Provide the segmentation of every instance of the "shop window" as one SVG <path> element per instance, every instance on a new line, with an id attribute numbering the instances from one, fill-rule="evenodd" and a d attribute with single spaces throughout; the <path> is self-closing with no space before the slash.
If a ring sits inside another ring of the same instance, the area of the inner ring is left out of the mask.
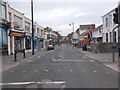
<path id="1" fill-rule="evenodd" d="M 25 30 L 26 32 L 30 32 L 30 23 L 26 22 L 25 23 Z"/>
<path id="2" fill-rule="evenodd" d="M 9 22 L 11 22 L 11 13 L 9 11 Z"/>
<path id="3" fill-rule="evenodd" d="M 19 25 L 19 27 L 17 28 L 14 29 L 22 29 L 22 18 L 18 17 L 19 16 L 14 15 L 14 22 L 17 22 Z"/>

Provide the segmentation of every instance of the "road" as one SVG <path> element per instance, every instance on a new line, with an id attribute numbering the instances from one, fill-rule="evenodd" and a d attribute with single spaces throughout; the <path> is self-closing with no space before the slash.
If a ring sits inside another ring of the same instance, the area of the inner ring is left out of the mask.
<path id="1" fill-rule="evenodd" d="M 35 58 L 33 59 L 35 60 L 30 60 L 23 62 L 16 66 L 10 69 L 3 72 L 3 83 L 20 82 L 36 81 L 36 82 L 45 80 L 60 81 L 65 81 L 66 83 L 66 87 L 69 88 L 117 88 L 118 86 L 118 74 L 117 72 L 112 70 L 100 63 L 92 60 L 81 54 L 80 53 L 73 50 L 72 46 L 68 44 L 64 44 L 51 51 L 47 51 L 46 54 L 40 57 L 39 56 Z"/>

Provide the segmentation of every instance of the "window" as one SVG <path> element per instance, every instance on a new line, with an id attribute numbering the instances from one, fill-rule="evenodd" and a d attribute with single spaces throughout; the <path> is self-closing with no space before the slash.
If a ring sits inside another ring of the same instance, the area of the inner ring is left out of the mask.
<path id="1" fill-rule="evenodd" d="M 36 26 L 34 24 L 34 35 L 36 32 Z"/>
<path id="2" fill-rule="evenodd" d="M 25 30 L 26 32 L 30 32 L 30 23 L 26 22 L 25 23 Z"/>
<path id="3" fill-rule="evenodd" d="M 19 29 L 22 29 L 22 18 L 18 17 L 19 16 L 14 15 L 14 22 L 17 22 L 19 25 Z"/>
<path id="4" fill-rule="evenodd" d="M 106 23 L 106 27 L 108 27 L 108 18 L 104 19 L 106 20 L 105 25 Z"/>
<path id="5" fill-rule="evenodd" d="M 106 33 L 106 42 L 108 42 L 108 33 Z"/>
<path id="6" fill-rule="evenodd" d="M 40 35 L 40 30 L 41 29 L 37 28 L 37 34 Z"/>
<path id="7" fill-rule="evenodd" d="M 9 11 L 9 22 L 11 22 L 11 13 Z"/>
<path id="8" fill-rule="evenodd" d="M 102 32 L 100 28 L 99 30 L 99 34 L 103 33 Z"/>
<path id="9" fill-rule="evenodd" d="M 112 23 L 112 15 L 108 16 L 110 17 L 109 22 L 111 27 Z"/>

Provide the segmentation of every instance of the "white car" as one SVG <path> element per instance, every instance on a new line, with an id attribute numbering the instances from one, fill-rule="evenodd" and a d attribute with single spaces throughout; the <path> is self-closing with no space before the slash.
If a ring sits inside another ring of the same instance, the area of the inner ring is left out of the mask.
<path id="1" fill-rule="evenodd" d="M 54 50 L 54 46 L 51 44 L 47 46 L 47 50 Z"/>

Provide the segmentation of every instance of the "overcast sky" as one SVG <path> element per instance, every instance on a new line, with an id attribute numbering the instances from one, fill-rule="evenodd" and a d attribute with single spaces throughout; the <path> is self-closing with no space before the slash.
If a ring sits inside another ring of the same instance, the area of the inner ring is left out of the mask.
<path id="1" fill-rule="evenodd" d="M 33 0 L 34 2 L 34 21 L 38 23 L 39 25 L 44 27 L 48 26 L 52 28 L 56 31 L 61 31 L 62 36 L 63 35 L 67 35 L 67 34 L 72 32 L 72 27 L 68 25 L 73 22 L 75 23 L 75 29 L 76 29 L 82 24 L 96 24 L 96 26 L 102 24 L 102 19 L 101 17 L 111 10 L 117 7 L 119 0 L 57 0 Z M 25 13 L 25 17 L 26 16 L 29 18 L 31 18 L 30 5 L 30 0 L 8 0 L 10 6 L 23 13 Z"/>

